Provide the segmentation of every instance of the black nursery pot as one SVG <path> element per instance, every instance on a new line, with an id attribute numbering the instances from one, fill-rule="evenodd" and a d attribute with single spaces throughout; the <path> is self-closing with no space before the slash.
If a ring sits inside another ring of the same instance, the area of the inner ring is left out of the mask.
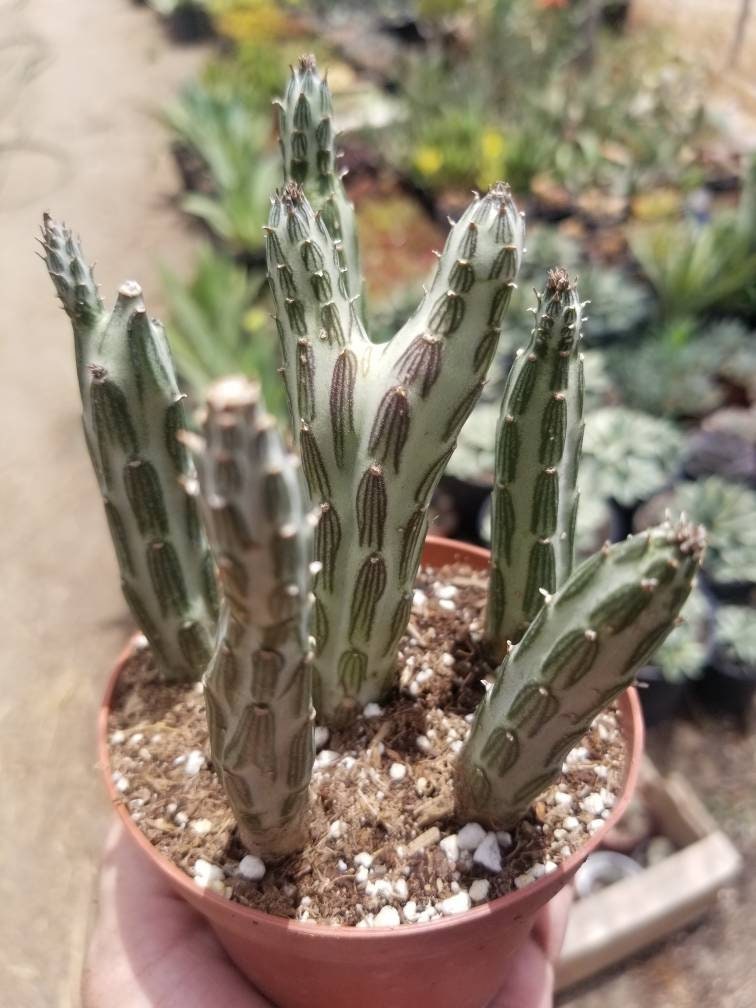
<path id="1" fill-rule="evenodd" d="M 663 676 L 661 669 L 656 666 L 645 666 L 638 672 L 637 677 L 639 687 L 638 692 L 645 723 L 650 727 L 667 721 L 675 717 L 681 710 L 687 687 L 687 680 L 669 681 Z"/>
<path id="2" fill-rule="evenodd" d="M 186 3 L 181 5 L 166 18 L 166 26 L 172 40 L 177 43 L 186 44 L 193 44 L 210 38 L 213 34 L 213 25 L 210 15 L 204 8 L 191 3 Z"/>
<path id="3" fill-rule="evenodd" d="M 756 693 L 756 667 L 739 664 L 726 656 L 720 648 L 715 648 L 702 678 L 694 683 L 697 697 L 710 709 L 718 710 L 733 716 L 743 724 L 748 721 Z"/>

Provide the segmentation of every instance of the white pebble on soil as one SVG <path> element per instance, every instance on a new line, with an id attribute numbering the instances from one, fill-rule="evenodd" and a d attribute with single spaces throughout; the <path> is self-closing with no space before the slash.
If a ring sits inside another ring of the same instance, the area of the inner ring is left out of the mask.
<path id="1" fill-rule="evenodd" d="M 604 826 L 604 819 L 597 818 L 590 821 L 587 826 L 588 832 L 592 834 L 596 832 L 599 829 Z"/>
<path id="2" fill-rule="evenodd" d="M 561 791 L 557 791 L 554 795 L 554 804 L 562 806 L 570 806 L 572 803 L 572 798 L 570 794 Z"/>
<path id="3" fill-rule="evenodd" d="M 453 585 L 444 585 L 436 590 L 437 597 L 441 599 L 452 599 L 457 593 L 458 589 Z"/>
<path id="4" fill-rule="evenodd" d="M 580 824 L 578 819 L 573 816 L 568 816 L 564 818 L 562 825 L 566 830 L 571 831 L 577 829 Z"/>
<path id="5" fill-rule="evenodd" d="M 192 750 L 189 753 L 184 764 L 184 770 L 187 775 L 192 776 L 196 775 L 205 765 L 205 756 L 203 752 L 199 750 Z"/>
<path id="6" fill-rule="evenodd" d="M 495 833 L 492 832 L 487 834 L 475 850 L 473 856 L 474 863 L 493 873 L 497 873 L 501 871 L 501 854 Z"/>
<path id="7" fill-rule="evenodd" d="M 315 749 L 318 751 L 324 748 L 328 742 L 330 737 L 330 732 L 328 728 L 324 726 L 316 726 L 313 733 Z"/>
<path id="8" fill-rule="evenodd" d="M 406 921 L 411 924 L 416 921 L 418 917 L 417 906 L 416 901 L 410 900 L 403 906 L 402 911 Z"/>
<path id="9" fill-rule="evenodd" d="M 460 851 L 459 848 L 458 836 L 456 834 L 452 834 L 445 837 L 440 841 L 439 845 L 444 852 L 449 862 L 454 863 L 458 860 Z"/>
<path id="10" fill-rule="evenodd" d="M 581 805 L 582 809 L 592 815 L 594 818 L 600 815 L 604 811 L 605 805 L 601 795 L 596 793 L 591 793 L 581 801 Z"/>
<path id="11" fill-rule="evenodd" d="M 406 776 L 407 768 L 405 764 L 397 762 L 393 762 L 389 768 L 389 775 L 392 780 L 398 782 L 403 780 Z"/>
<path id="12" fill-rule="evenodd" d="M 194 833 L 201 836 L 206 835 L 212 830 L 213 826 L 212 822 L 207 819 L 198 819 L 190 822 L 190 827 Z"/>
<path id="13" fill-rule="evenodd" d="M 329 824 L 328 834 L 331 839 L 339 839 L 344 836 L 348 825 L 342 820 L 338 820 L 338 819 Z"/>
<path id="14" fill-rule="evenodd" d="M 174 819 L 175 823 L 180 826 L 186 826 L 189 820 L 187 812 L 180 811 L 175 814 Z"/>
<path id="15" fill-rule="evenodd" d="M 486 832 L 481 825 L 476 822 L 470 822 L 465 825 L 458 831 L 457 836 L 458 843 L 461 850 L 465 850 L 474 851 L 480 844 L 486 836 Z"/>
<path id="16" fill-rule="evenodd" d="M 471 906 L 471 901 L 469 893 L 463 890 L 458 893 L 441 901 L 438 905 L 438 909 L 446 916 L 452 916 L 469 910 Z"/>
<path id="17" fill-rule="evenodd" d="M 399 878 L 393 882 L 393 888 L 395 896 L 402 901 L 406 901 L 409 894 L 407 881 L 403 878 Z"/>
<path id="18" fill-rule="evenodd" d="M 356 866 L 368 868 L 372 865 L 373 857 L 369 852 L 361 852 L 354 856 L 353 861 Z"/>
<path id="19" fill-rule="evenodd" d="M 413 593 L 413 606 L 421 608 L 427 603 L 427 597 L 424 592 L 416 588 Z"/>
<path id="20" fill-rule="evenodd" d="M 450 667 L 454 666 L 455 662 L 454 656 L 447 652 L 444 652 L 441 657 L 442 664 L 446 667 Z"/>
<path id="21" fill-rule="evenodd" d="M 439 607 L 447 611 L 455 611 L 456 607 L 455 603 L 451 599 L 441 598 L 438 601 Z"/>
<path id="22" fill-rule="evenodd" d="M 363 709 L 363 717 L 366 719 L 370 719 L 380 717 L 383 712 L 382 707 L 376 703 L 370 701 Z"/>
<path id="23" fill-rule="evenodd" d="M 375 916 L 372 921 L 372 927 L 398 927 L 401 923 L 401 919 L 398 911 L 392 906 L 384 906 Z"/>
<path id="24" fill-rule="evenodd" d="M 202 859 L 198 859 L 195 863 L 192 869 L 195 883 L 199 888 L 212 890 L 220 895 L 226 895 L 224 881 L 224 875 L 222 869 Z"/>
<path id="25" fill-rule="evenodd" d="M 240 862 L 238 866 L 237 872 L 244 878 L 251 881 L 260 881 L 264 876 L 266 871 L 266 867 L 264 863 L 259 857 L 252 855 L 245 855 Z"/>
<path id="26" fill-rule="evenodd" d="M 340 753 L 331 750 L 323 749 L 316 756 L 312 767 L 316 770 L 321 770 L 330 767 L 341 759 Z"/>
<path id="27" fill-rule="evenodd" d="M 512 835 L 507 831 L 497 831 L 496 834 L 497 841 L 500 847 L 504 849 L 508 849 L 512 847 Z"/>
<path id="28" fill-rule="evenodd" d="M 119 730 L 114 732 L 113 732 L 110 738 L 111 744 L 116 745 L 122 744 L 125 740 L 126 736 L 124 731 Z"/>
<path id="29" fill-rule="evenodd" d="M 476 879 L 471 885 L 469 891 L 470 900 L 474 903 L 479 903 L 487 901 L 490 884 L 487 879 Z"/>
<path id="30" fill-rule="evenodd" d="M 415 744 L 417 748 L 422 752 L 428 753 L 431 749 L 431 744 L 429 740 L 426 735 L 418 735 L 415 740 Z"/>

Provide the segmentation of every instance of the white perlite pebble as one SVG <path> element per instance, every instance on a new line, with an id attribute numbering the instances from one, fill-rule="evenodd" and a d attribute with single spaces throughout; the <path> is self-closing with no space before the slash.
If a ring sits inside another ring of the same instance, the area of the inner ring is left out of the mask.
<path id="1" fill-rule="evenodd" d="M 481 825 L 476 822 L 470 822 L 463 826 L 457 833 L 457 839 L 460 850 L 465 850 L 474 851 L 480 844 L 486 836 L 486 832 Z"/>
<path id="2" fill-rule="evenodd" d="M 573 816 L 566 816 L 563 821 L 563 826 L 565 830 L 571 831 L 577 829 L 580 824 L 578 819 Z"/>
<path id="3" fill-rule="evenodd" d="M 453 863 L 457 861 L 459 857 L 459 846 L 458 837 L 456 834 L 452 834 L 443 838 L 439 845 L 444 852 L 448 860 Z"/>
<path id="4" fill-rule="evenodd" d="M 604 820 L 599 818 L 595 818 L 589 822 L 587 828 L 589 833 L 593 834 L 599 829 L 604 826 Z"/>
<path id="5" fill-rule="evenodd" d="M 415 740 L 416 747 L 422 752 L 428 753 L 431 748 L 431 744 L 429 740 L 426 735 L 418 735 Z"/>
<path id="6" fill-rule="evenodd" d="M 245 855 L 239 863 L 237 871 L 239 875 L 248 880 L 253 881 L 258 881 L 263 878 L 266 872 L 266 868 L 264 863 L 259 857 L 252 855 Z"/>
<path id="7" fill-rule="evenodd" d="M 469 896 L 473 903 L 479 903 L 487 900 L 490 884 L 487 879 L 476 879 L 471 885 L 469 891 Z"/>
<path id="8" fill-rule="evenodd" d="M 402 781 L 406 775 L 407 769 L 404 764 L 397 762 L 393 762 L 389 769 L 389 776 L 394 781 Z"/>
<path id="9" fill-rule="evenodd" d="M 456 754 L 460 752 L 464 746 L 464 742 L 458 738 L 450 743 L 450 750 Z"/>
<path id="10" fill-rule="evenodd" d="M 364 885 L 367 881 L 369 877 L 369 870 L 366 866 L 362 865 L 358 867 L 358 868 L 355 874 L 355 880 L 358 885 Z"/>
<path id="11" fill-rule="evenodd" d="M 340 839 L 344 834 L 346 830 L 346 823 L 341 820 L 336 820 L 329 825 L 328 834 L 331 839 Z"/>
<path id="12" fill-rule="evenodd" d="M 195 863 L 192 870 L 195 883 L 201 888 L 210 888 L 217 892 L 223 892 L 224 886 L 223 887 L 224 875 L 222 869 L 210 863 L 203 859 L 198 859 Z"/>
<path id="13" fill-rule="evenodd" d="M 471 905 L 470 895 L 467 891 L 463 890 L 458 893 L 441 901 L 436 907 L 446 916 L 450 916 L 464 912 L 470 909 Z"/>
<path id="14" fill-rule="evenodd" d="M 339 753 L 331 750 L 323 749 L 316 755 L 313 765 L 314 769 L 319 770 L 327 768 L 338 762 L 341 758 Z"/>
<path id="15" fill-rule="evenodd" d="M 497 873 L 501 871 L 501 854 L 495 833 L 492 832 L 487 834 L 475 850 L 473 856 L 473 861 L 490 872 Z"/>
<path id="16" fill-rule="evenodd" d="M 207 819 L 199 819 L 191 821 L 190 826 L 193 832 L 199 835 L 207 835 L 212 830 L 213 826 L 212 822 Z"/>
<path id="17" fill-rule="evenodd" d="M 455 659 L 449 652 L 444 652 L 441 657 L 442 664 L 446 667 L 452 667 L 455 663 Z"/>
<path id="18" fill-rule="evenodd" d="M 417 905 L 415 901 L 411 900 L 404 905 L 402 911 L 404 916 L 408 923 L 412 923 L 416 921 L 418 916 L 417 909 Z"/>
<path id="19" fill-rule="evenodd" d="M 591 793 L 581 801 L 581 807 L 590 814 L 595 817 L 599 816 L 604 811 L 605 805 L 601 795 L 596 793 Z"/>
<path id="20" fill-rule="evenodd" d="M 512 838 L 511 833 L 504 831 L 497 831 L 495 836 L 500 847 L 504 849 L 509 849 L 512 845 Z"/>
<path id="21" fill-rule="evenodd" d="M 374 881 L 368 881 L 365 886 L 365 892 L 367 896 L 374 897 L 379 900 L 386 901 L 392 898 L 393 894 L 393 887 L 391 883 L 384 879 L 378 879 Z"/>
<path id="22" fill-rule="evenodd" d="M 454 611 L 456 607 L 455 603 L 451 599 L 441 598 L 438 601 L 439 607 L 447 611 Z"/>
<path id="23" fill-rule="evenodd" d="M 437 597 L 443 599 L 452 599 L 457 593 L 458 589 L 453 585 L 445 585 L 436 590 Z"/>
<path id="24" fill-rule="evenodd" d="M 427 597 L 424 592 L 416 588 L 413 593 L 413 605 L 419 608 L 423 607 L 427 602 Z"/>
<path id="25" fill-rule="evenodd" d="M 313 734 L 316 751 L 323 749 L 327 743 L 330 737 L 330 732 L 328 728 L 324 726 L 315 726 Z"/>
<path id="26" fill-rule="evenodd" d="M 376 703 L 370 701 L 363 709 L 363 717 L 366 719 L 370 719 L 378 717 L 383 713 L 383 709 Z"/>
<path id="27" fill-rule="evenodd" d="M 521 889 L 529 884 L 534 881 L 534 877 L 529 873 L 525 873 L 515 877 L 514 882 L 516 888 Z"/>
<path id="28" fill-rule="evenodd" d="M 406 901 L 408 897 L 408 887 L 406 879 L 400 878 L 393 882 L 393 888 L 395 896 L 402 901 Z"/>
<path id="29" fill-rule="evenodd" d="M 562 806 L 568 806 L 572 804 L 572 798 L 567 792 L 557 791 L 554 795 L 554 804 Z"/>
<path id="30" fill-rule="evenodd" d="M 122 744 L 125 740 L 126 736 L 124 731 L 119 730 L 112 733 L 110 740 L 112 745 L 118 745 Z"/>
<path id="31" fill-rule="evenodd" d="M 401 919 L 398 911 L 392 906 L 384 906 L 375 916 L 372 921 L 372 927 L 398 927 L 401 923 Z"/>
<path id="32" fill-rule="evenodd" d="M 129 790 L 130 784 L 129 780 L 124 776 L 118 775 L 115 781 L 115 785 L 117 790 L 122 793 L 125 793 Z"/>
<path id="33" fill-rule="evenodd" d="M 184 764 L 184 770 L 187 775 L 192 776 L 196 775 L 205 765 L 205 756 L 203 752 L 199 750 L 192 750 L 189 753 Z"/>
<path id="34" fill-rule="evenodd" d="M 188 813 L 180 811 L 175 814 L 174 820 L 178 826 L 185 826 L 188 822 Z"/>
<path id="35" fill-rule="evenodd" d="M 372 865 L 373 857 L 369 852 L 361 852 L 354 856 L 353 861 L 356 866 L 368 868 Z"/>

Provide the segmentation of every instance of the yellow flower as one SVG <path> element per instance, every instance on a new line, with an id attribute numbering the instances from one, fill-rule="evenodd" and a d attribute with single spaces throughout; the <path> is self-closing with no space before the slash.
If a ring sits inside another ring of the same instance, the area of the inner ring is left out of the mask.
<path id="1" fill-rule="evenodd" d="M 482 132 L 480 140 L 480 178 L 487 183 L 502 175 L 504 157 L 506 149 L 506 143 L 502 134 L 496 130 L 488 128 Z"/>
<path id="2" fill-rule="evenodd" d="M 428 145 L 422 145 L 414 152 L 413 163 L 418 172 L 425 177 L 431 177 L 437 174 L 443 166 L 443 157 L 441 152 L 437 147 Z"/>
<path id="3" fill-rule="evenodd" d="M 481 154 L 483 159 L 488 162 L 500 160 L 504 154 L 505 146 L 504 136 L 499 132 L 493 129 L 487 129 L 482 133 L 481 140 Z"/>
<path id="4" fill-rule="evenodd" d="M 236 42 L 255 41 L 259 43 L 271 42 L 285 35 L 288 25 L 287 17 L 269 0 L 214 0 L 211 9 L 216 18 L 216 23 L 220 34 Z"/>

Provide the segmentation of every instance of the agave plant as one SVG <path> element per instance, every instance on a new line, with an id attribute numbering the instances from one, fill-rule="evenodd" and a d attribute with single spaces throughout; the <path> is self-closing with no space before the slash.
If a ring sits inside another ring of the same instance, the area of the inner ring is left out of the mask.
<path id="1" fill-rule="evenodd" d="M 373 344 L 366 333 L 356 303 L 361 286 L 354 218 L 334 169 L 330 95 L 311 57 L 303 57 L 294 70 L 280 115 L 287 182 L 273 197 L 266 233 L 268 265 L 296 452 L 289 453 L 254 388 L 244 377 L 223 379 L 210 388 L 199 434 L 187 434 L 169 352 L 159 324 L 148 320 L 137 285 L 124 284 L 112 313 L 104 310 L 78 243 L 70 231 L 44 218 L 43 243 L 49 271 L 73 326 L 86 432 L 129 602 L 166 674 L 190 679 L 203 669 L 211 753 L 248 849 L 276 858 L 301 845 L 307 826 L 308 783 L 313 762 L 313 716 L 332 726 L 352 719 L 396 688 L 398 649 L 407 626 L 433 491 L 485 382 L 522 256 L 524 222 L 507 185 L 500 182 L 472 202 L 450 231 L 433 279 L 415 313 L 387 343 Z M 498 664 L 456 763 L 456 815 L 500 830 L 512 827 L 560 772 L 564 757 L 670 631 L 697 575 L 704 544 L 702 530 L 684 520 L 660 526 L 598 551 L 573 571 L 583 410 L 582 305 L 575 283 L 561 267 L 548 272 L 538 294 L 531 337 L 516 356 L 502 400 L 495 439 L 492 544 L 484 645 Z M 215 625 L 214 574 L 195 506 L 199 496 L 223 602 Z M 315 210 L 300 183 L 312 187 Z"/>
<path id="2" fill-rule="evenodd" d="M 282 419 L 286 417 L 285 397 L 277 373 L 277 356 L 275 342 L 269 331 L 268 314 L 259 297 L 266 284 L 264 272 L 249 272 L 222 253 L 206 245 L 200 251 L 193 276 L 187 283 L 167 268 L 163 272 L 163 287 L 168 310 L 167 331 L 181 383 L 196 399 L 201 397 L 212 380 L 239 370 L 259 379 L 267 402 L 273 414 Z"/>
<path id="3" fill-rule="evenodd" d="M 275 156 L 269 151 L 269 120 L 261 115 L 252 115 L 248 105 L 241 96 L 226 93 L 225 89 L 211 89 L 200 83 L 194 82 L 185 88 L 181 97 L 164 109 L 164 118 L 180 143 L 190 148 L 200 159 L 208 174 L 209 192 L 191 192 L 184 197 L 181 205 L 186 212 L 204 221 L 214 234 L 223 239 L 237 252 L 258 253 L 263 242 L 261 229 L 266 219 L 270 191 L 276 183 L 278 169 Z"/>
<path id="4" fill-rule="evenodd" d="M 756 241 L 753 228 L 753 208 L 756 203 L 756 161 L 747 168 L 740 208 L 734 213 L 725 212 L 702 224 L 686 220 L 679 223 L 658 225 L 638 231 L 631 242 L 632 250 L 656 293 L 661 317 L 665 321 L 694 318 L 717 308 L 721 310 L 734 307 L 746 297 L 753 298 L 756 287 Z"/>

